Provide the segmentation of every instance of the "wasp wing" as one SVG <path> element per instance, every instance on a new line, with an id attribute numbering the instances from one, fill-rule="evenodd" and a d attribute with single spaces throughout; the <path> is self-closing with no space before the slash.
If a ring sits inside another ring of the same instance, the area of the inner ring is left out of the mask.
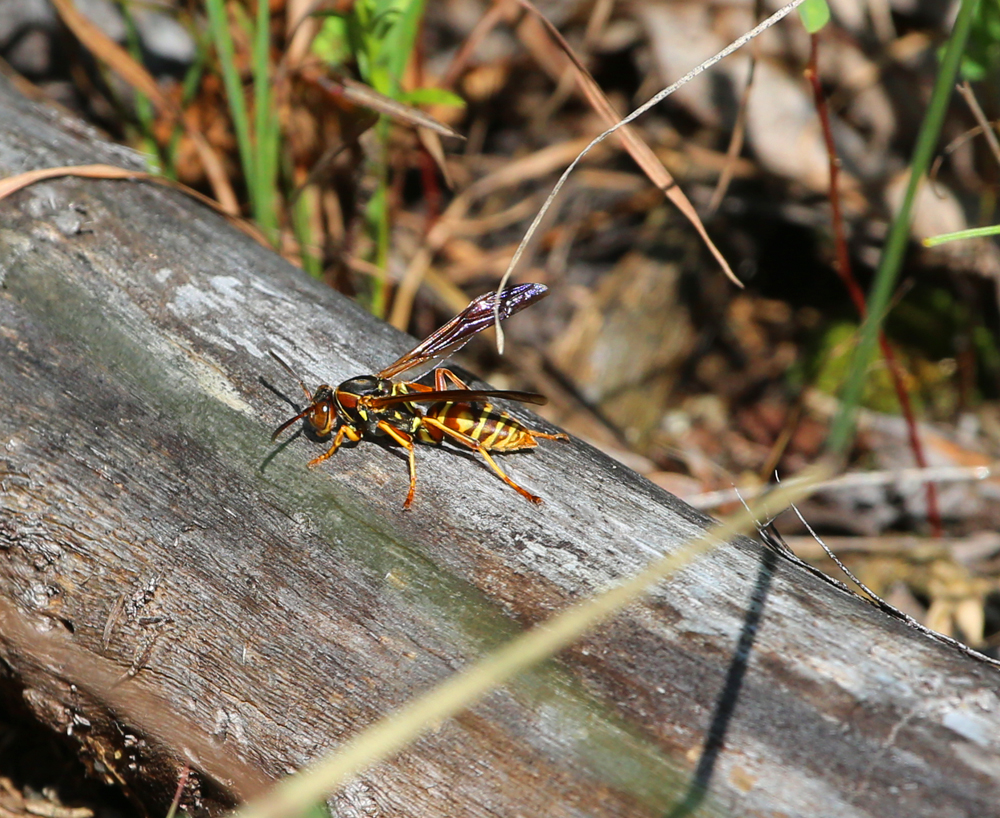
<path id="1" fill-rule="evenodd" d="M 459 403 L 472 403 L 497 398 L 539 405 L 547 403 L 547 397 L 537 393 L 505 390 L 431 390 L 371 398 L 368 403 L 373 408 L 378 409 L 393 405 L 404 403 L 450 402 Z"/>
<path id="2" fill-rule="evenodd" d="M 476 335 L 494 324 L 494 307 L 497 295 L 491 291 L 473 300 L 465 309 L 411 350 L 377 374 L 378 378 L 390 378 L 433 360 L 445 357 L 457 351 Z M 544 284 L 526 283 L 505 288 L 499 295 L 499 316 L 502 321 L 544 297 L 548 291 Z"/>

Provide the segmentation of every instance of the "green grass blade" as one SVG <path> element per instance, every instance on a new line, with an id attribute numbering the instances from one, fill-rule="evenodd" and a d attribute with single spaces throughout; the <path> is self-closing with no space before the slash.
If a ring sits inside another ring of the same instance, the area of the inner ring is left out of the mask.
<path id="1" fill-rule="evenodd" d="M 269 61 L 270 41 L 270 10 L 268 0 L 257 0 L 257 15 L 254 31 L 252 62 L 255 116 L 254 133 L 255 138 L 253 179 L 256 189 L 254 213 L 256 221 L 271 242 L 276 244 L 278 229 L 277 208 L 278 188 L 278 138 L 279 128 L 277 111 L 273 110 L 274 100 L 271 87 L 271 74 Z"/>
<path id="2" fill-rule="evenodd" d="M 238 148 L 253 212 L 257 213 L 254 152 L 249 120 L 240 77 L 235 62 L 235 52 L 228 24 L 228 19 L 223 0 L 206 0 L 210 32 L 217 52 L 224 85 L 235 130 Z"/>
<path id="3" fill-rule="evenodd" d="M 322 272 L 322 261 L 313 250 L 317 240 L 312 231 L 314 212 L 318 205 L 318 197 L 314 195 L 315 191 L 310 188 L 306 188 L 291 205 L 291 226 L 300 252 L 301 266 L 312 276 L 318 278 Z"/>
<path id="4" fill-rule="evenodd" d="M 911 174 L 902 205 L 891 226 L 868 302 L 867 318 L 863 325 L 842 398 L 841 408 L 834 422 L 828 443 L 828 450 L 838 456 L 843 456 L 853 440 L 855 414 L 862 392 L 867 371 L 873 356 L 882 320 L 886 313 L 904 256 L 909 236 L 911 211 L 918 187 L 932 159 L 969 32 L 978 0 L 962 0 L 958 16 L 946 47 L 927 112 L 919 132 L 911 164 Z"/>
<path id="5" fill-rule="evenodd" d="M 423 16 L 424 4 L 423 0 L 409 0 L 385 36 L 383 50 L 387 57 L 386 64 L 393 86 L 394 95 L 399 93 L 399 85 L 413 52 Z"/>
<path id="6" fill-rule="evenodd" d="M 921 241 L 922 245 L 929 248 L 953 241 L 973 238 L 986 237 L 1000 235 L 1000 225 L 989 225 L 984 227 L 971 228 L 963 230 L 939 235 L 926 238 Z"/>

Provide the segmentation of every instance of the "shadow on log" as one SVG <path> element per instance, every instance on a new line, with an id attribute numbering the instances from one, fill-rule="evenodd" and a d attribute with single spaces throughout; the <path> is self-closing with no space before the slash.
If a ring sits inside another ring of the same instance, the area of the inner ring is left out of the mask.
<path id="1" fill-rule="evenodd" d="M 412 343 L 182 196 L 149 184 L 64 179 L 33 186 L 0 203 L 0 503 L 0 651 L 3 679 L 50 728 L 72 735 L 96 772 L 120 784 L 152 813 L 163 813 L 185 763 L 194 770 L 182 805 L 196 814 L 214 814 L 306 763 L 523 629 L 640 567 L 705 526 L 706 518 L 584 444 L 550 445 L 501 461 L 514 479 L 547 500 L 536 508 L 515 495 L 480 461 L 431 446 L 419 448 L 416 503 L 403 513 L 407 469 L 399 451 L 362 441 L 311 472 L 304 463 L 323 449 L 303 435 L 274 448 L 268 434 L 290 411 L 270 387 L 298 398 L 298 388 L 266 353 L 274 349 L 312 384 L 374 371 Z M 733 815 L 944 816 L 993 814 L 1000 794 L 1000 676 L 993 667 L 925 637 L 749 540 L 740 540 L 694 565 L 578 644 L 355 781 L 331 799 L 335 815 Z M 0 177 L 44 166 L 100 162 L 135 167 L 133 155 L 98 140 L 87 128 L 22 98 L 0 79 Z"/>

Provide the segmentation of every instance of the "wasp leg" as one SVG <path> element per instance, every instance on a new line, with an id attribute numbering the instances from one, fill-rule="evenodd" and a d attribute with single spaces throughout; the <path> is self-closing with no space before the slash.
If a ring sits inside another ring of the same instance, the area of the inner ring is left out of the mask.
<path id="1" fill-rule="evenodd" d="M 405 448 L 408 453 L 410 481 L 409 490 L 403 508 L 409 508 L 414 498 L 416 482 L 415 459 L 415 455 L 412 437 L 407 433 L 395 427 L 383 420 L 378 422 L 377 427 L 401 446 Z"/>
<path id="2" fill-rule="evenodd" d="M 344 424 L 338 430 L 330 449 L 325 453 L 308 462 L 308 466 L 313 467 L 324 461 L 334 454 L 341 445 L 345 436 L 353 442 L 359 442 L 362 438 L 361 434 L 350 425 Z"/>
<path id="3" fill-rule="evenodd" d="M 451 385 L 458 389 L 467 390 L 471 388 L 455 375 L 451 370 L 444 367 L 439 367 L 434 370 L 435 380 L 435 390 L 445 390 L 449 388 L 448 381 L 451 381 Z"/>
<path id="4" fill-rule="evenodd" d="M 422 420 L 423 424 L 439 430 L 458 442 L 479 452 L 490 466 L 502 480 L 524 497 L 533 503 L 538 504 L 542 502 L 541 498 L 530 493 L 518 485 L 502 470 L 482 444 L 474 438 L 450 428 L 433 418 L 425 416 Z"/>
<path id="5" fill-rule="evenodd" d="M 411 389 L 415 393 L 432 391 L 436 388 L 415 382 L 399 382 Z"/>

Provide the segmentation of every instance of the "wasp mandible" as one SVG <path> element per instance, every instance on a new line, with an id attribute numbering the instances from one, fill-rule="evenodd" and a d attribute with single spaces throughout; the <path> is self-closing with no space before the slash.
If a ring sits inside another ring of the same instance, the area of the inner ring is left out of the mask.
<path id="1" fill-rule="evenodd" d="M 507 287 L 498 296 L 492 291 L 473 300 L 464 310 L 406 354 L 376 374 L 352 377 L 335 388 L 323 383 L 312 393 L 299 381 L 310 405 L 275 429 L 271 442 L 296 421 L 305 418 L 319 437 L 334 435 L 330 449 L 307 464 L 315 466 L 333 455 L 346 439 L 357 442 L 365 436 L 387 437 L 407 450 L 410 482 L 404 509 L 413 502 L 416 484 L 414 441 L 438 445 L 446 438 L 480 453 L 494 472 L 513 489 L 534 504 L 542 500 L 519 486 L 496 463 L 489 451 L 513 451 L 536 447 L 538 439 L 569 440 L 566 434 L 552 434 L 530 429 L 507 413 L 494 407 L 488 400 L 500 398 L 539 405 L 546 403 L 546 397 L 532 392 L 471 389 L 450 370 L 442 367 L 434 368 L 434 387 L 414 382 L 393 380 L 396 376 L 452 354 L 493 323 L 495 302 L 499 298 L 499 314 L 501 321 L 544 297 L 548 291 L 544 285 L 529 283 Z M 272 352 L 272 356 L 295 378 L 289 366 Z"/>

